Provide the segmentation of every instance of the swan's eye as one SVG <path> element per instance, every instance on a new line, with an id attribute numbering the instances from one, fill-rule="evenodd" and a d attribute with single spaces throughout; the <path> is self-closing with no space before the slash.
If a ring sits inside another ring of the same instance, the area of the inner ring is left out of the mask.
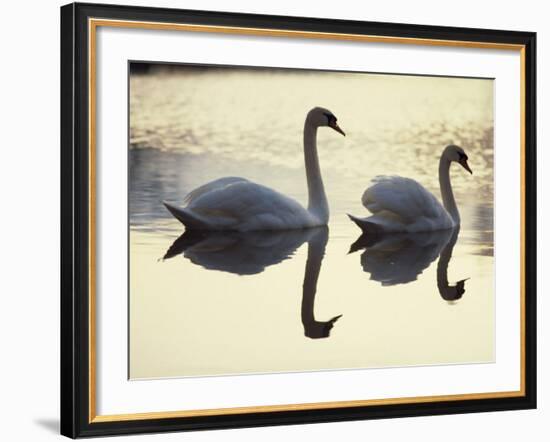
<path id="1" fill-rule="evenodd" d="M 459 160 L 468 160 L 468 156 L 464 153 L 460 152 L 458 152 L 459 158 Z"/>
<path id="2" fill-rule="evenodd" d="M 330 125 L 336 123 L 337 120 L 335 116 L 331 114 L 327 113 L 324 113 L 324 114 L 327 118 L 329 126 Z"/>

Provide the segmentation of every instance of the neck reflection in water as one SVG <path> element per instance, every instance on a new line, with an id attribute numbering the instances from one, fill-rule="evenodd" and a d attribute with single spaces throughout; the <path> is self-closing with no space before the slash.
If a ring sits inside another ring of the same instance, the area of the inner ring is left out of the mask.
<path id="1" fill-rule="evenodd" d="M 303 286 L 301 310 L 301 316 L 305 336 L 314 339 L 328 337 L 335 323 L 342 315 L 338 315 L 327 321 L 316 321 L 314 314 L 314 309 L 316 290 L 322 262 L 328 240 L 328 228 L 324 226 L 310 229 L 266 232 L 224 232 L 186 231 L 170 246 L 163 258 L 165 260 L 181 255 L 193 263 L 206 269 L 219 271 L 242 275 L 253 275 L 261 273 L 268 267 L 282 262 L 291 258 L 299 247 L 307 241 L 308 251 Z"/>
<path id="2" fill-rule="evenodd" d="M 455 285 L 449 285 L 448 278 L 448 268 L 454 247 L 457 241 L 460 228 L 421 233 L 375 234 L 363 234 L 350 246 L 349 254 L 363 249 L 360 260 L 363 270 L 371 274 L 371 279 L 379 282 L 384 286 L 389 286 L 409 283 L 416 280 L 421 273 L 439 256 L 437 268 L 437 285 L 440 296 L 447 301 L 455 301 L 460 299 L 465 292 L 465 283 L 466 279 L 458 281 Z"/>

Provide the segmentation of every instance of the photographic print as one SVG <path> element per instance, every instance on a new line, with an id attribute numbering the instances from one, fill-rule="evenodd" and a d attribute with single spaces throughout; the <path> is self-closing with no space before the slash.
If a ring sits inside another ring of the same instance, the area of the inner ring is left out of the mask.
<path id="1" fill-rule="evenodd" d="M 61 434 L 76 437 L 282 425 L 536 408 L 536 33 L 528 32 L 106 5 L 70 4 L 61 9 Z"/>
<path id="2" fill-rule="evenodd" d="M 270 68 L 129 62 L 129 379 L 268 373 L 493 362 L 495 357 L 495 306 L 493 242 L 494 79 Z"/>

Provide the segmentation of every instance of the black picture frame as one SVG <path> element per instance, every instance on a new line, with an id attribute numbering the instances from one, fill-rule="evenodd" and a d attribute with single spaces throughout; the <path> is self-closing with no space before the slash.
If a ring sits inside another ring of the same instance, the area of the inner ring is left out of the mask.
<path id="1" fill-rule="evenodd" d="M 536 33 L 526 32 L 322 19 L 141 7 L 72 3 L 61 8 L 61 326 L 61 434 L 72 438 L 123 434 L 245 427 L 433 415 L 536 408 L 536 71 Z M 267 29 L 407 38 L 521 45 L 524 52 L 524 279 L 524 395 L 520 396 L 346 407 L 190 417 L 175 417 L 95 422 L 90 419 L 90 320 L 89 265 L 90 189 L 88 176 L 90 161 L 88 149 L 89 129 L 89 31 L 88 22 L 90 18 Z"/>

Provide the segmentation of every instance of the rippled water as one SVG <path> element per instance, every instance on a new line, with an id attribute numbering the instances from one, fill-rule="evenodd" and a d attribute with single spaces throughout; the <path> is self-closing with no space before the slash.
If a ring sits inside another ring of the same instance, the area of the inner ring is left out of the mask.
<path id="1" fill-rule="evenodd" d="M 130 77 L 130 375 L 136 378 L 480 362 L 491 362 L 494 357 L 493 227 L 493 83 L 487 80 L 274 70 L 163 68 Z M 319 129 L 318 140 L 320 162 L 331 211 L 328 229 L 270 234 L 182 235 L 184 228 L 163 208 L 161 200 L 180 201 L 191 189 L 221 176 L 242 176 L 274 188 L 307 204 L 301 132 L 306 112 L 316 104 L 333 110 L 347 134 L 345 138 L 328 129 Z M 367 215 L 359 200 L 370 179 L 379 174 L 396 174 L 417 179 L 439 198 L 437 171 L 440 152 L 450 142 L 464 147 L 475 175 L 466 174 L 459 166 L 452 166 L 451 180 L 463 222 L 459 234 L 396 235 L 375 241 L 359 238 L 360 232 L 345 214 Z"/>

